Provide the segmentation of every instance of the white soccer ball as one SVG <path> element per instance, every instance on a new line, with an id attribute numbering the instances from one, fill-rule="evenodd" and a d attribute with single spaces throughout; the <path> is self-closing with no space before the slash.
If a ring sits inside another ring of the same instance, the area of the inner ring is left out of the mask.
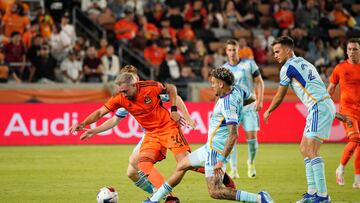
<path id="1" fill-rule="evenodd" d="M 118 203 L 118 194 L 117 192 L 113 187 L 109 186 L 107 187 L 105 187 L 101 188 L 97 194 L 97 202 L 100 203 Z"/>

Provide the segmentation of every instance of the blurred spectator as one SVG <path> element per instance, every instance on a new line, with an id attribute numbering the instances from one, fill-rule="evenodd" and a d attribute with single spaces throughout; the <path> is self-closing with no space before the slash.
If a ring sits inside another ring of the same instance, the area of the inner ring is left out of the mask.
<path id="1" fill-rule="evenodd" d="M 195 32 L 192 30 L 191 25 L 190 23 L 186 22 L 185 22 L 184 26 L 180 31 L 179 29 L 178 35 L 178 39 L 182 41 L 188 42 L 192 42 L 195 38 Z"/>
<path id="2" fill-rule="evenodd" d="M 256 38 L 253 41 L 253 50 L 254 58 L 256 62 L 258 65 L 262 65 L 267 64 L 267 51 L 261 44 L 261 43 L 260 39 Z"/>
<path id="3" fill-rule="evenodd" d="M 238 11 L 235 8 L 234 2 L 230 0 L 231 1 L 227 1 L 225 8 L 223 12 L 224 19 L 224 23 L 227 29 L 234 30 L 241 28 L 242 28 L 241 23 L 245 21 L 246 19 L 242 17 Z"/>
<path id="4" fill-rule="evenodd" d="M 195 42 L 195 49 L 198 53 L 201 58 L 205 57 L 206 53 L 207 55 L 207 50 L 204 43 L 201 39 L 197 39 Z"/>
<path id="5" fill-rule="evenodd" d="M 80 61 L 79 61 L 75 52 L 71 51 L 68 53 L 68 57 L 61 63 L 60 68 L 63 77 L 63 81 L 66 83 L 79 83 L 81 79 L 82 75 L 82 65 Z"/>
<path id="6" fill-rule="evenodd" d="M 101 60 L 97 57 L 97 52 L 94 46 L 90 46 L 87 50 L 86 57 L 84 58 L 83 65 L 83 69 L 85 80 L 85 82 L 93 82 L 98 83 L 102 81 L 102 77 L 104 73 L 103 74 L 103 69 Z"/>
<path id="7" fill-rule="evenodd" d="M 170 22 L 170 26 L 177 30 L 182 29 L 184 25 L 184 19 L 181 12 L 179 7 L 169 7 L 168 10 L 168 17 Z"/>
<path id="8" fill-rule="evenodd" d="M 344 8 L 342 3 L 341 1 L 337 1 L 334 6 L 334 8 L 330 13 L 330 20 L 332 23 L 340 28 L 347 30 L 347 27 L 352 27 L 356 25 L 356 21 L 355 20 L 348 11 Z"/>
<path id="9" fill-rule="evenodd" d="M 39 24 L 36 22 L 32 22 L 31 26 L 29 27 L 23 35 L 22 38 L 23 38 L 24 46 L 25 44 L 26 48 L 29 48 L 32 44 L 33 40 L 36 36 L 40 34 L 39 28 Z"/>
<path id="10" fill-rule="evenodd" d="M 289 8 L 289 4 L 287 1 L 283 1 L 280 3 L 280 7 L 279 11 L 275 12 L 273 16 L 275 19 L 279 28 L 282 29 L 284 29 L 293 28 L 295 23 L 295 19 L 293 11 L 292 12 Z"/>
<path id="11" fill-rule="evenodd" d="M 191 73 L 192 72 L 197 75 L 201 75 L 202 61 L 203 61 L 198 52 L 193 48 L 192 47 L 189 51 L 188 49 L 188 54 L 186 54 L 187 58 L 186 59 L 186 63 L 189 67 L 193 68 L 192 69 Z"/>
<path id="12" fill-rule="evenodd" d="M 96 21 L 98 24 L 108 30 L 112 30 L 114 26 L 114 25 L 117 21 L 117 20 L 111 9 L 107 7 L 101 14 L 100 13 Z"/>
<path id="13" fill-rule="evenodd" d="M 293 38 L 295 47 L 294 46 L 294 51 L 296 55 L 301 56 L 305 56 L 305 54 L 308 49 L 309 44 L 309 40 L 307 36 L 307 33 L 305 29 L 296 28 L 291 31 L 291 37 Z"/>
<path id="14" fill-rule="evenodd" d="M 107 5 L 106 0 L 81 0 L 81 10 L 86 13 L 89 17 L 89 18 L 95 22 L 99 15 L 103 12 Z"/>
<path id="15" fill-rule="evenodd" d="M 299 27 L 311 29 L 316 27 L 318 24 L 320 17 L 319 9 L 317 8 L 315 4 L 315 0 L 307 0 L 305 6 L 301 8 L 299 8 L 296 12 L 296 23 Z"/>
<path id="16" fill-rule="evenodd" d="M 53 20 L 49 13 L 47 13 L 44 15 L 39 16 L 39 20 L 40 30 L 42 36 L 46 42 L 50 39 L 55 28 L 55 25 Z"/>
<path id="17" fill-rule="evenodd" d="M 175 59 L 174 54 L 174 50 L 172 50 L 168 52 L 166 56 L 166 59 L 161 63 L 158 76 L 158 80 L 161 82 L 178 79 L 180 76 L 180 66 L 176 60 Z"/>
<path id="18" fill-rule="evenodd" d="M 120 20 L 119 19 L 124 17 L 124 8 L 125 0 L 111 0 L 113 1 L 109 1 L 107 7 L 110 8 L 116 20 Z"/>
<path id="19" fill-rule="evenodd" d="M 155 24 L 159 29 L 161 26 L 161 20 L 165 17 L 166 13 L 166 12 L 163 6 L 160 2 L 156 2 L 153 8 L 154 9 L 149 10 L 149 12 L 145 13 L 146 18 L 147 16 L 148 22 Z"/>
<path id="20" fill-rule="evenodd" d="M 257 0 L 234 0 L 234 4 L 235 8 L 243 18 L 242 25 L 246 27 L 247 28 L 252 27 L 256 27 L 259 23 L 259 18 L 261 14 L 258 9 L 258 4 Z"/>
<path id="21" fill-rule="evenodd" d="M 145 48 L 144 53 L 144 58 L 157 69 L 159 69 L 161 64 L 165 59 L 166 57 L 166 53 L 164 49 L 158 46 L 158 43 L 155 41 L 149 41 L 148 46 Z"/>
<path id="22" fill-rule="evenodd" d="M 147 40 L 154 40 L 158 39 L 160 34 L 158 28 L 153 24 L 148 22 L 146 16 L 139 16 L 139 30 L 138 35 L 144 39 Z"/>
<path id="23" fill-rule="evenodd" d="M 207 13 L 206 9 L 203 4 L 202 0 L 194 0 L 192 3 L 190 2 L 186 4 L 184 11 L 184 15 L 185 21 L 190 22 L 193 30 L 200 30 L 205 28 L 207 25 Z"/>
<path id="24" fill-rule="evenodd" d="M 329 57 L 330 62 L 331 60 L 331 65 L 333 65 L 337 64 L 344 59 L 345 54 L 344 50 L 341 45 L 340 40 L 337 38 L 334 39 L 330 41 L 330 45 L 327 50 Z"/>
<path id="25" fill-rule="evenodd" d="M 97 52 L 98 56 L 99 59 L 100 57 L 100 59 L 106 54 L 109 44 L 107 39 L 106 38 L 102 38 L 100 41 L 100 47 Z"/>
<path id="26" fill-rule="evenodd" d="M 62 17 L 65 13 L 69 13 L 74 6 L 74 1 L 64 0 L 53 0 L 49 1 L 44 1 L 46 10 L 48 10 L 50 15 L 52 16 L 55 23 L 60 23 Z"/>
<path id="27" fill-rule="evenodd" d="M 74 45 L 76 41 L 77 35 L 76 37 L 75 27 L 71 24 L 69 24 L 69 13 L 64 13 L 64 14 L 61 18 L 61 29 L 64 33 L 65 34 L 69 37 L 71 41 L 71 45 Z"/>
<path id="28" fill-rule="evenodd" d="M 163 18 L 161 21 L 161 29 L 160 33 L 162 38 L 167 39 L 171 39 L 172 44 L 175 45 L 177 44 L 177 36 L 176 38 L 177 33 L 175 29 L 170 26 L 170 22 L 168 18 Z"/>
<path id="29" fill-rule="evenodd" d="M 264 43 L 262 43 L 263 48 L 266 48 L 266 50 L 271 51 L 272 49 L 272 44 L 275 40 L 275 37 L 273 36 L 270 28 L 266 28 L 268 29 L 264 29 L 263 36 L 264 34 Z"/>
<path id="30" fill-rule="evenodd" d="M 102 63 L 104 69 L 103 82 L 113 81 L 115 80 L 119 73 L 120 68 L 120 64 L 119 57 L 114 54 L 115 51 L 113 46 L 112 45 L 108 45 L 106 53 L 101 59 Z"/>
<path id="31" fill-rule="evenodd" d="M 215 68 L 220 67 L 227 61 L 227 57 L 226 57 L 224 48 L 221 48 L 217 49 L 215 53 L 213 55 L 214 60 L 213 64 Z"/>
<path id="32" fill-rule="evenodd" d="M 83 60 L 86 54 L 86 52 L 89 42 L 85 37 L 81 36 L 80 35 L 77 39 L 73 48 L 74 52 L 77 53 L 77 54 L 81 61 L 82 60 Z"/>
<path id="33" fill-rule="evenodd" d="M 3 18 L 2 19 L 2 24 L 5 36 L 9 37 L 11 36 L 13 32 L 17 32 L 21 35 L 25 32 L 26 28 L 30 27 L 30 21 L 29 19 L 24 13 L 23 7 L 19 3 L 16 3 L 12 4 L 11 10 L 9 13 L 5 14 Z"/>
<path id="34" fill-rule="evenodd" d="M 0 54 L 0 83 L 7 83 L 11 76 L 16 82 L 17 83 L 21 83 L 21 80 L 16 74 L 9 66 L 5 61 L 5 57 L 3 53 L 1 51 Z"/>
<path id="35" fill-rule="evenodd" d="M 36 68 L 35 67 L 36 60 L 40 57 L 40 53 L 41 47 L 43 44 L 44 39 L 40 36 L 42 35 L 36 35 L 34 39 L 32 44 L 26 54 L 27 59 L 31 64 L 29 70 L 30 74 L 28 79 L 29 83 L 33 81 Z"/>
<path id="36" fill-rule="evenodd" d="M 55 82 L 55 70 L 57 62 L 56 61 L 52 56 L 50 53 L 50 49 L 49 45 L 45 45 L 47 44 L 41 46 L 39 57 L 38 57 L 34 60 L 35 76 L 35 81 L 42 83 L 48 83 Z"/>
<path id="37" fill-rule="evenodd" d="M 321 39 L 317 39 L 314 45 L 314 41 L 309 44 L 309 51 L 306 53 L 305 58 L 311 63 L 315 65 L 316 66 L 326 66 L 330 64 L 329 57 L 329 56 L 324 45 L 324 43 Z"/>
<path id="38" fill-rule="evenodd" d="M 198 74 L 199 76 L 193 72 L 191 67 L 189 66 L 184 66 L 183 68 L 182 66 L 180 77 L 176 80 L 175 81 L 181 82 L 187 84 L 191 82 L 196 82 L 201 81 L 200 74 Z"/>
<path id="39" fill-rule="evenodd" d="M 116 35 L 117 40 L 121 43 L 128 44 L 130 40 L 134 39 L 138 31 L 138 27 L 134 21 L 134 15 L 133 11 L 129 10 L 125 10 L 125 17 L 117 22 L 114 26 L 114 31 Z"/>
<path id="40" fill-rule="evenodd" d="M 254 55 L 252 50 L 251 48 L 247 46 L 247 40 L 246 42 L 245 38 L 240 38 L 239 41 L 239 58 L 242 59 L 254 59 Z"/>
<path id="41" fill-rule="evenodd" d="M 25 46 L 22 41 L 21 36 L 19 32 L 13 32 L 11 36 L 11 38 L 10 43 L 6 44 L 3 48 L 3 52 L 5 55 L 5 61 L 11 66 L 15 63 L 15 67 L 10 68 L 14 68 L 15 73 L 22 79 L 23 79 L 23 74 L 25 69 L 26 55 L 26 50 Z"/>
<path id="42" fill-rule="evenodd" d="M 61 27 L 60 25 L 56 25 L 56 26 L 52 35 L 50 39 L 49 43 L 51 47 L 51 52 L 58 62 L 60 62 L 67 57 L 68 53 L 72 48 L 71 42 L 71 38 L 65 32 Z"/>

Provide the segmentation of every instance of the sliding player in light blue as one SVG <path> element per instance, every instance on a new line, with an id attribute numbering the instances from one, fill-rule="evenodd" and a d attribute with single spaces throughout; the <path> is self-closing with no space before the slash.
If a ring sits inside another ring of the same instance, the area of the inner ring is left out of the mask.
<path id="1" fill-rule="evenodd" d="M 308 187 L 307 191 L 297 203 L 305 202 L 322 203 L 332 202 L 328 194 L 325 176 L 325 168 L 324 161 L 320 155 L 320 147 L 324 140 L 328 140 L 336 111 L 334 103 L 330 97 L 323 82 L 320 77 L 315 67 L 310 63 L 301 57 L 294 56 L 294 41 L 289 37 L 280 37 L 273 42 L 272 47 L 275 59 L 280 63 L 284 63 L 280 72 L 280 84 L 276 94 L 273 99 L 269 107 L 264 114 L 264 119 L 266 124 L 271 114 L 282 102 L 290 86 L 303 103 L 307 108 L 309 113 L 306 119 L 306 124 L 300 146 L 300 151 L 304 158 L 307 183 Z"/>
<path id="2" fill-rule="evenodd" d="M 205 174 L 208 191 L 211 197 L 215 199 L 224 199 L 243 202 L 264 203 L 274 202 L 268 193 L 264 191 L 257 194 L 222 186 L 225 170 L 226 172 L 226 164 L 229 155 L 233 148 L 238 136 L 238 127 L 243 105 L 254 102 L 250 92 L 238 88 L 233 86 L 234 82 L 234 76 L 231 71 L 225 68 L 217 68 L 212 71 L 212 76 L 211 81 L 213 90 L 216 95 L 220 97 L 216 103 L 209 123 L 208 138 L 206 145 L 189 154 L 178 163 L 176 169 L 167 181 L 159 189 L 152 197 L 144 201 L 146 203 L 158 203 L 167 194 L 171 192 L 174 187 L 180 183 L 186 172 L 186 171 L 200 166 L 205 165 Z"/>
<path id="3" fill-rule="evenodd" d="M 253 179 L 256 175 L 255 162 L 255 158 L 257 153 L 258 147 L 257 133 L 260 129 L 258 111 L 262 109 L 263 104 L 264 84 L 258 67 L 254 60 L 250 59 L 239 59 L 239 46 L 237 41 L 233 40 L 227 40 L 225 49 L 228 61 L 222 66 L 232 71 L 235 77 L 235 85 L 239 88 L 244 89 L 250 92 L 255 93 L 256 98 L 256 102 L 249 105 L 243 107 L 240 119 L 245 133 L 248 145 L 248 158 L 247 162 L 248 168 L 248 177 Z M 240 178 L 237 169 L 238 167 L 237 150 L 236 144 L 235 143 L 233 151 L 230 155 L 230 165 L 231 171 L 229 175 L 233 178 Z"/>

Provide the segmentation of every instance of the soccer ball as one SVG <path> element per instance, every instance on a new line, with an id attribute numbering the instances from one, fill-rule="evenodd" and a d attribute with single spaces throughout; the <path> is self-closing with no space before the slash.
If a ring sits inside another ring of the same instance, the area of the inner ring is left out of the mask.
<path id="1" fill-rule="evenodd" d="M 101 188 L 97 194 L 97 202 L 100 203 L 117 203 L 118 201 L 118 194 L 114 188 L 110 186 L 106 187 Z"/>

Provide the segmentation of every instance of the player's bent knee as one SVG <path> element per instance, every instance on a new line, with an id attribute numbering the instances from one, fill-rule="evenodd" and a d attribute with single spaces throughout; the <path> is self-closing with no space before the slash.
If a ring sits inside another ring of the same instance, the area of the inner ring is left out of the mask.
<path id="1" fill-rule="evenodd" d="M 127 170 L 127 174 L 128 178 L 133 179 L 131 180 L 136 180 L 138 177 L 138 170 L 134 168 L 130 163 Z"/>

